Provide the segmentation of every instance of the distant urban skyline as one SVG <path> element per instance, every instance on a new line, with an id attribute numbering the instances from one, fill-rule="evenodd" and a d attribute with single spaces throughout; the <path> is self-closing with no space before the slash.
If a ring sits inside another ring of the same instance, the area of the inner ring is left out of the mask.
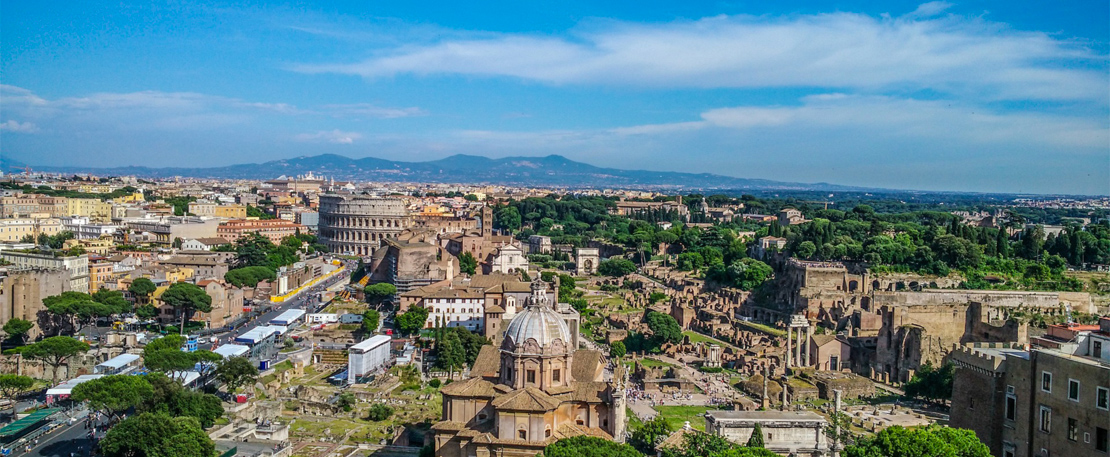
<path id="1" fill-rule="evenodd" d="M 1110 195 L 1110 7 L 1105 3 L 978 2 L 974 4 L 848 1 L 829 6 L 814 2 L 675 4 L 668 2 L 623 2 L 600 6 L 581 1 L 539 6 L 506 2 L 465 5 L 449 2 L 321 2 L 299 7 L 180 4 L 169 6 L 99 2 L 4 4 L 0 23 L 0 155 L 33 165 L 99 167 L 212 167 L 332 153 L 354 158 L 426 161 L 461 153 L 494 157 L 559 155 L 601 167 L 722 174 L 737 177 L 899 189 Z"/>

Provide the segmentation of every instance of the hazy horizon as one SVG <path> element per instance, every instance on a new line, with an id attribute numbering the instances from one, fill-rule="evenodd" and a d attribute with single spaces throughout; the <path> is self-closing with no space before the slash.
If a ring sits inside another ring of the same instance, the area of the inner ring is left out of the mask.
<path id="1" fill-rule="evenodd" d="M 559 155 L 598 167 L 716 174 L 735 177 L 906 190 L 1110 195 L 1110 6 L 1103 2 L 1058 5 L 1035 2 L 839 2 L 836 7 L 797 1 L 771 4 L 722 3 L 685 5 L 657 2 L 463 5 L 447 2 L 377 4 L 320 2 L 299 7 L 192 3 L 156 7 L 142 3 L 6 4 L 0 19 L 0 155 L 35 166 L 116 167 L 216 167 L 324 154 L 426 162 L 461 153 L 489 157 Z"/>

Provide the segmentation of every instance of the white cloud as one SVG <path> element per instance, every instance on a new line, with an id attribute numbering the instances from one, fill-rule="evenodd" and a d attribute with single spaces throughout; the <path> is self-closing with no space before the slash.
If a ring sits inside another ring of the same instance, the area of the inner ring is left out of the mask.
<path id="1" fill-rule="evenodd" d="M 30 122 L 21 122 L 13 120 L 9 120 L 0 124 L 0 130 L 21 133 L 33 133 L 38 131 L 38 127 L 34 124 Z"/>
<path id="2" fill-rule="evenodd" d="M 947 10 L 953 6 L 951 3 L 943 1 L 931 1 L 920 5 L 912 12 L 906 15 L 907 17 L 918 18 L 926 18 L 935 16 Z"/>
<path id="3" fill-rule="evenodd" d="M 472 39 L 454 38 L 427 45 L 399 46 L 362 62 L 301 65 L 294 69 L 311 73 L 336 72 L 376 78 L 405 74 L 452 74 L 513 77 L 555 84 L 596 84 L 670 88 L 681 87 L 816 87 L 879 91 L 886 90 L 911 91 L 924 89 L 986 99 L 1105 100 L 1108 91 L 1105 72 L 1093 67 L 1103 67 L 1107 58 L 1075 42 L 1044 33 L 1013 30 L 1005 25 L 951 15 L 937 16 L 949 6 L 940 1 L 921 5 L 918 10 L 902 18 L 881 18 L 849 13 L 821 14 L 778 17 L 722 16 L 660 24 L 607 22 L 573 31 L 569 39 L 515 34 L 494 34 Z"/>
<path id="4" fill-rule="evenodd" d="M 336 129 L 329 131 L 319 131 L 312 133 L 303 133 L 295 136 L 296 140 L 304 142 L 325 142 L 337 144 L 353 144 L 355 140 L 360 139 L 362 135 L 356 132 L 344 132 Z"/>
<path id="5" fill-rule="evenodd" d="M 355 104 L 333 104 L 320 106 L 322 111 L 338 116 L 363 117 L 389 119 L 427 115 L 425 111 L 417 107 L 397 108 L 383 107 L 367 103 L 357 103 Z"/>

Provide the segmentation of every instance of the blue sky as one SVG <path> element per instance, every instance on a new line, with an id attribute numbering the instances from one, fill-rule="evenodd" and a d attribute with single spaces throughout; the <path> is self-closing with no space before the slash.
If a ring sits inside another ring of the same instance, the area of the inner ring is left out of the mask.
<path id="1" fill-rule="evenodd" d="M 819 2 L 550 2 L 330 2 L 285 4 L 176 2 L 152 6 L 142 2 L 3 2 L 0 13 L 0 154 L 35 165 L 215 166 L 327 153 L 405 160 L 431 160 L 458 153 L 491 156 L 560 154 L 599 166 L 717 173 L 745 177 L 911 189 L 1110 194 L 1110 6 L 1104 1 L 1055 2 L 1009 1 L 967 3 L 867 1 Z"/>

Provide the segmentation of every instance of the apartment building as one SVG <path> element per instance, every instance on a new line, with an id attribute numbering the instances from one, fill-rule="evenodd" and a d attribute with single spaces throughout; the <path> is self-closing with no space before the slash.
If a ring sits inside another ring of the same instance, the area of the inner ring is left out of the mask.
<path id="1" fill-rule="evenodd" d="M 1103 317 L 1097 330 L 1079 331 L 1072 340 L 1059 343 L 1056 348 L 1035 347 L 1029 350 L 997 344 L 973 345 L 952 353 L 950 358 L 957 368 L 954 379 L 950 426 L 972 429 L 997 457 L 1091 456 L 1110 455 L 1110 318 Z"/>
<path id="2" fill-rule="evenodd" d="M 109 202 L 94 198 L 68 198 L 66 202 L 67 207 L 65 216 L 81 216 L 89 218 L 93 221 L 100 222 L 107 222 L 111 220 L 113 205 Z"/>
<path id="3" fill-rule="evenodd" d="M 89 268 L 87 255 L 73 256 L 59 256 L 10 250 L 0 250 L 0 258 L 18 268 L 27 268 L 51 270 L 66 270 L 68 286 L 65 290 L 89 293 Z"/>
<path id="4" fill-rule="evenodd" d="M 68 215 L 68 206 L 65 197 L 55 197 L 36 194 L 24 194 L 15 196 L 0 197 L 0 217 L 16 217 L 27 216 L 35 214 L 42 214 L 52 217 L 58 217 Z"/>
<path id="5" fill-rule="evenodd" d="M 233 243 L 242 237 L 252 233 L 257 233 L 276 244 L 280 244 L 284 238 L 295 234 L 299 231 L 308 231 L 304 226 L 288 221 L 276 219 L 264 220 L 231 220 L 219 225 L 217 232 L 218 236 L 225 239 L 229 242 Z"/>
<path id="6" fill-rule="evenodd" d="M 135 234 L 147 234 L 154 243 L 166 246 L 171 245 L 175 239 L 179 238 L 183 240 L 200 238 L 215 237 L 219 223 L 217 219 L 207 219 L 196 217 L 163 216 L 165 217 L 150 217 L 130 219 L 124 219 L 123 224 Z"/>
<path id="7" fill-rule="evenodd" d="M 65 229 L 60 220 L 55 218 L 21 218 L 17 219 L 0 219 L 0 242 L 10 242 L 15 243 L 19 242 L 28 235 L 36 237 L 40 234 L 53 235 L 57 234 Z"/>

